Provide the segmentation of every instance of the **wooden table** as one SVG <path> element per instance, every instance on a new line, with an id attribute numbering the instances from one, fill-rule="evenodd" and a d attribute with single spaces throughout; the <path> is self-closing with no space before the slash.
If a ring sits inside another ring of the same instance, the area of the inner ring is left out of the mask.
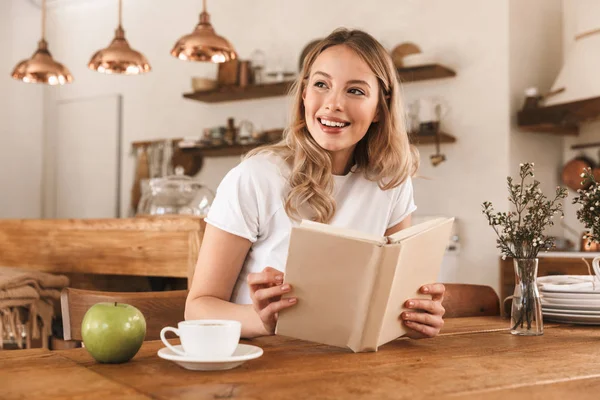
<path id="1" fill-rule="evenodd" d="M 264 349 L 264 355 L 233 370 L 216 372 L 188 371 L 171 362 L 159 358 L 156 354 L 163 344 L 156 341 L 146 342 L 133 360 L 121 365 L 98 364 L 82 349 L 49 352 L 45 350 L 0 351 L 0 399 L 7 399 L 139 399 L 352 399 L 359 398 L 382 399 L 450 398 L 473 399 L 507 399 L 516 398 L 539 399 L 598 399 L 600 395 L 600 329 L 594 327 L 548 324 L 542 337 L 520 337 L 511 335 L 507 330 L 508 321 L 495 317 L 448 319 L 442 334 L 436 338 L 423 340 L 400 339 L 381 347 L 379 352 L 355 354 L 345 350 L 282 337 L 271 336 L 243 342 L 258 345 Z"/>

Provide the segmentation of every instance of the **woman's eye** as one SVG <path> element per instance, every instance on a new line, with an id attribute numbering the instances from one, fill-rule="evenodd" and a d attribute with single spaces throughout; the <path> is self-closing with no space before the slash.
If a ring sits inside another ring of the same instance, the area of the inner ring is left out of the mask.
<path id="1" fill-rule="evenodd" d="M 315 87 L 323 88 L 327 88 L 326 84 L 324 82 L 320 81 L 319 81 L 314 84 Z"/>
<path id="2" fill-rule="evenodd" d="M 349 93 L 357 95 L 365 95 L 365 94 L 362 90 L 355 88 L 349 90 Z"/>

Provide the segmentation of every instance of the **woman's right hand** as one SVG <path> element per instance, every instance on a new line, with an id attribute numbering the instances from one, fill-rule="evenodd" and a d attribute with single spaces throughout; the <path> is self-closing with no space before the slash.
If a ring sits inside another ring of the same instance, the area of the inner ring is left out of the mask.
<path id="1" fill-rule="evenodd" d="M 249 274 L 247 280 L 254 309 L 260 318 L 265 328 L 267 334 L 273 334 L 277 322 L 278 312 L 283 309 L 294 305 L 297 301 L 295 297 L 281 299 L 281 295 L 291 292 L 291 286 L 287 284 L 282 285 L 283 281 L 283 273 L 276 269 L 267 266 L 262 272 Z"/>

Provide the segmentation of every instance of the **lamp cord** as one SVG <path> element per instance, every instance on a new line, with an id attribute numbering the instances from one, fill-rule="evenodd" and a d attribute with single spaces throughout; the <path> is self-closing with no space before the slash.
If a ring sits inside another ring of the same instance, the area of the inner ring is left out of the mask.
<path id="1" fill-rule="evenodd" d="M 42 3 L 42 40 L 44 40 L 45 42 L 46 36 L 46 0 L 43 0 Z"/>

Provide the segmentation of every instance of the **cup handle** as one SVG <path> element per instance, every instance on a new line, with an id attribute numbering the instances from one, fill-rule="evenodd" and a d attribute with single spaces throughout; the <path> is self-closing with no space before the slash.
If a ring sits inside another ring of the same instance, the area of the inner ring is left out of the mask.
<path id="1" fill-rule="evenodd" d="M 162 341 L 170 350 L 176 354 L 184 356 L 187 354 L 177 349 L 169 343 L 168 338 L 167 340 L 165 336 L 166 332 L 172 332 L 179 336 L 179 330 L 175 328 L 171 327 L 166 327 L 162 329 L 160 333 L 160 337 Z"/>
<path id="2" fill-rule="evenodd" d="M 592 260 L 593 269 L 597 278 L 600 279 L 600 257 L 597 257 Z"/>

